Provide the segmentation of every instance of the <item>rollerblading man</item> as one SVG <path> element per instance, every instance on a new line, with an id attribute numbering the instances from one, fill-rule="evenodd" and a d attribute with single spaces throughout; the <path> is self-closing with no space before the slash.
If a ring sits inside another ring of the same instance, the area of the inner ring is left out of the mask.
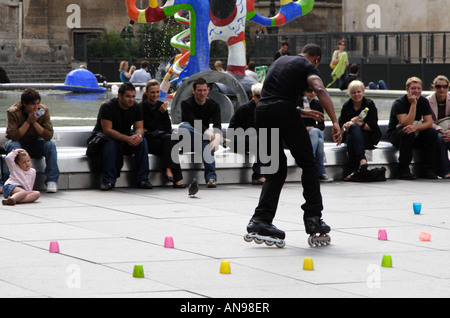
<path id="1" fill-rule="evenodd" d="M 341 143 L 342 138 L 338 121 L 335 113 L 333 104 L 324 86 L 317 68 L 321 58 L 321 48 L 314 44 L 307 44 L 299 56 L 287 56 L 281 57 L 271 65 L 262 89 L 260 102 L 255 111 L 255 120 L 258 133 L 263 129 L 267 129 L 269 138 L 259 138 L 260 145 L 265 144 L 272 155 L 272 161 L 277 160 L 278 167 L 275 172 L 267 173 L 258 204 L 247 228 L 247 233 L 244 238 L 248 243 L 254 240 L 258 243 L 266 242 L 268 238 L 272 240 L 283 240 L 284 244 L 285 233 L 274 226 L 272 222 L 275 217 L 281 191 L 287 176 L 287 158 L 284 152 L 284 144 L 289 149 L 297 164 L 302 170 L 302 179 L 303 195 L 306 202 L 300 207 L 304 210 L 305 231 L 312 236 L 311 241 L 314 246 L 316 241 L 330 242 L 329 237 L 326 233 L 330 232 L 330 227 L 321 220 L 323 207 L 320 188 L 318 167 L 315 160 L 309 135 L 297 110 L 298 98 L 306 89 L 310 88 L 314 90 L 321 104 L 333 123 L 332 132 L 333 139 L 337 144 Z M 310 109 L 303 109 L 300 114 L 305 117 L 309 117 L 319 121 L 324 119 L 323 114 Z M 278 149 L 270 149 L 272 144 L 271 137 L 276 139 L 278 135 Z M 315 234 L 319 234 L 318 238 Z"/>

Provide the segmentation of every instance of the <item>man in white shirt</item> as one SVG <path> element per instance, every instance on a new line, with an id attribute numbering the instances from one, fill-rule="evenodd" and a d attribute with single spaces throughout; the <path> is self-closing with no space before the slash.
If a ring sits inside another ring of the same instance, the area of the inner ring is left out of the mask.
<path id="1" fill-rule="evenodd" d="M 147 61 L 143 61 L 141 64 L 141 68 L 133 73 L 132 77 L 130 78 L 130 82 L 135 83 L 147 83 L 150 79 L 151 81 L 151 76 L 149 72 L 148 71 L 149 64 Z"/>
<path id="2" fill-rule="evenodd" d="M 259 82 L 258 74 L 255 71 L 255 64 L 251 62 L 248 64 L 248 68 L 245 72 L 245 75 L 253 78 L 257 81 Z"/>

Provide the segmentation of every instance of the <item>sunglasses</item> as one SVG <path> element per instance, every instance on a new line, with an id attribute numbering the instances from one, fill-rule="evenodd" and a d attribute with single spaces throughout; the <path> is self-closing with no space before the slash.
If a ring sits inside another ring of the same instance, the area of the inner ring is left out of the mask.
<path id="1" fill-rule="evenodd" d="M 449 85 L 435 85 L 434 87 L 437 89 L 441 89 L 442 88 L 446 89 L 449 88 Z"/>
<path id="2" fill-rule="evenodd" d="M 309 88 L 305 91 L 308 93 L 312 93 L 313 91 L 313 89 Z"/>

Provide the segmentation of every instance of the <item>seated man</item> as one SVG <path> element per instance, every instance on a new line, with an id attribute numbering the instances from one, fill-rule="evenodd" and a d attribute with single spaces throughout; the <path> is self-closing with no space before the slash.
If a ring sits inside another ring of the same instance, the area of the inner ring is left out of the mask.
<path id="1" fill-rule="evenodd" d="M 413 157 L 413 148 L 424 148 L 425 160 L 423 172 L 424 177 L 431 179 L 439 178 L 432 168 L 437 167 L 437 132 L 432 128 L 433 122 L 431 109 L 428 100 L 421 96 L 422 92 L 422 81 L 416 77 L 410 77 L 406 83 L 406 88 L 407 94 L 395 100 L 392 106 L 388 128 L 387 132 L 390 142 L 399 149 L 399 157 L 398 174 L 400 179 L 412 180 L 417 177 L 410 172 L 409 166 Z"/>
<path id="2" fill-rule="evenodd" d="M 213 100 L 207 97 L 209 93 L 209 89 L 205 79 L 199 78 L 193 82 L 193 96 L 181 102 L 182 117 L 182 121 L 179 127 L 179 133 L 183 133 L 183 130 L 188 131 L 194 146 L 198 143 L 194 142 L 198 137 L 201 141 L 202 147 L 202 160 L 205 170 L 205 181 L 210 189 L 217 187 L 217 178 L 215 166 L 214 152 L 217 151 L 222 137 L 221 126 L 221 117 L 220 106 Z M 212 131 L 208 128 L 212 121 L 214 130 Z M 208 145 L 210 147 L 209 151 L 205 149 Z M 198 153 L 198 148 L 193 150 Z"/>
<path id="3" fill-rule="evenodd" d="M 135 100 L 135 87 L 130 83 L 125 83 L 120 86 L 118 93 L 118 98 L 113 98 L 104 102 L 100 108 L 96 125 L 94 129 L 94 133 L 102 133 L 104 137 L 104 142 L 101 149 L 102 161 L 102 179 L 101 190 L 105 191 L 110 190 L 114 187 L 119 173 L 122 166 L 121 162 L 123 154 L 134 154 L 134 158 L 136 173 L 136 182 L 138 188 L 151 189 L 153 185 L 148 181 L 149 169 L 147 142 L 143 142 L 144 138 L 143 114 L 140 106 Z M 134 126 L 134 134 L 130 130 Z"/>
<path id="4" fill-rule="evenodd" d="M 133 83 L 146 83 L 151 80 L 151 76 L 149 72 L 148 73 L 149 63 L 148 61 L 143 61 L 141 64 L 141 68 L 133 73 L 130 79 L 130 82 Z"/>
<path id="5" fill-rule="evenodd" d="M 10 107 L 7 111 L 7 124 L 6 135 L 7 141 L 5 147 L 7 153 L 19 148 L 25 149 L 32 158 L 37 158 L 44 157 L 46 164 L 45 172 L 46 178 L 47 192 L 52 193 L 57 192 L 57 185 L 59 177 L 59 170 L 57 162 L 57 152 L 55 144 L 52 140 L 53 136 L 53 126 L 50 120 L 50 116 L 48 108 L 40 103 L 41 97 L 38 91 L 32 88 L 26 88 L 21 96 L 21 101 Z"/>
<path id="6" fill-rule="evenodd" d="M 261 173 L 261 164 L 258 153 L 258 139 L 254 116 L 255 109 L 257 106 L 261 97 L 262 84 L 254 84 L 251 89 L 253 97 L 251 101 L 237 108 L 237 109 L 230 121 L 229 128 L 235 129 L 234 130 L 233 138 L 231 147 L 234 152 L 238 152 L 242 147 L 245 152 L 254 150 L 256 158 L 252 168 L 253 169 L 252 182 L 253 185 L 261 185 L 265 182 L 265 178 Z M 238 128 L 242 128 L 244 132 L 244 135 L 239 134 L 236 130 Z M 256 146 L 252 150 L 252 145 Z M 255 130 L 247 130 L 251 128 Z"/>
<path id="7" fill-rule="evenodd" d="M 346 90 L 351 82 L 354 80 L 358 80 L 358 75 L 360 71 L 360 69 L 358 65 L 356 64 L 351 64 L 349 69 L 350 71 L 349 75 L 345 78 L 340 87 L 340 90 Z"/>

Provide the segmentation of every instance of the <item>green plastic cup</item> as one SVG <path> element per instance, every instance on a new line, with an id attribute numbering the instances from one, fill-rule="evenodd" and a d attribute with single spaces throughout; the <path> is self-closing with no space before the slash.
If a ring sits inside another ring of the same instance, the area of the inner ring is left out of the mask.
<path id="1" fill-rule="evenodd" d="M 392 260 L 391 255 L 384 255 L 383 257 L 381 266 L 384 267 L 392 267 Z"/>
<path id="2" fill-rule="evenodd" d="M 138 278 L 144 278 L 144 273 L 143 266 L 141 265 L 135 265 L 133 272 L 133 277 Z"/>

